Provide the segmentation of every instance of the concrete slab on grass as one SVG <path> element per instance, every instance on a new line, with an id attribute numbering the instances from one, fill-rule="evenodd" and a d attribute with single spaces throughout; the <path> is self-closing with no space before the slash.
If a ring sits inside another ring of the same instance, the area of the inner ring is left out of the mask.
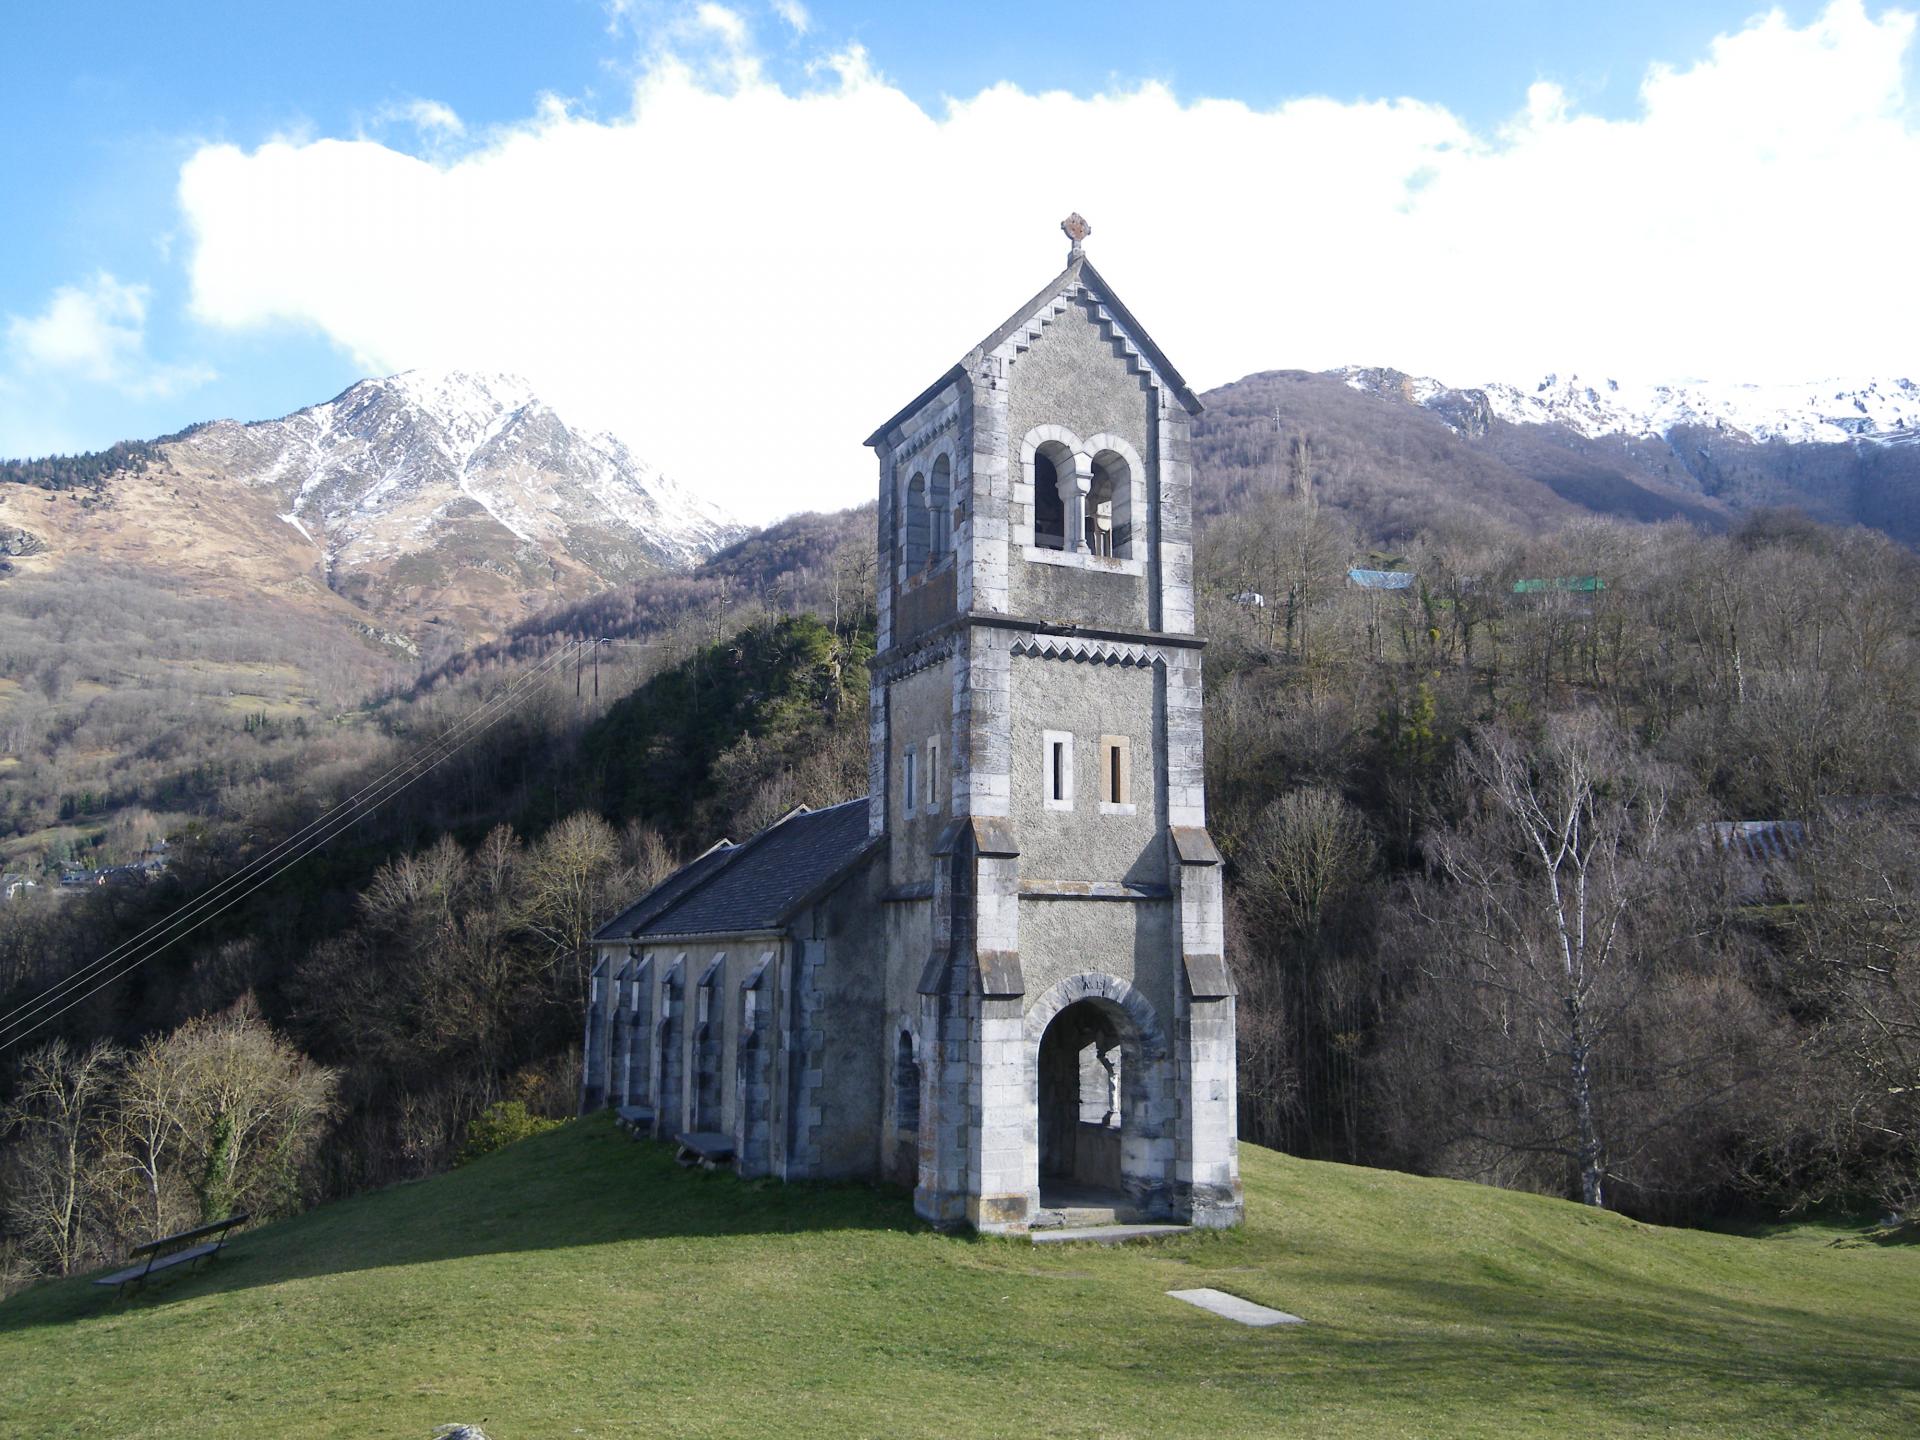
<path id="1" fill-rule="evenodd" d="M 1303 1324 L 1302 1318 L 1279 1310 L 1264 1306 L 1216 1289 L 1200 1288 L 1165 1292 L 1172 1297 L 1245 1325 L 1260 1327 Z"/>

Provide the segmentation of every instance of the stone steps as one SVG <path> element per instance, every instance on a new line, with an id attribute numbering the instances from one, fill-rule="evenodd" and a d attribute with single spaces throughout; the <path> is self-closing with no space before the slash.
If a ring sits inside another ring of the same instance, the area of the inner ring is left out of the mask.
<path id="1" fill-rule="evenodd" d="M 1176 1237 L 1192 1233 L 1194 1226 L 1166 1223 L 1105 1223 L 1101 1224 L 1064 1226 L 1030 1231 L 1030 1241 L 1036 1245 L 1077 1242 L 1081 1243 L 1114 1244 L 1148 1241 Z"/>
<path id="2" fill-rule="evenodd" d="M 1036 1211 L 1030 1222 L 1032 1228 L 1084 1227 L 1120 1224 L 1145 1223 L 1149 1218 L 1124 1205 L 1073 1203 L 1051 1206 L 1044 1206 Z"/>

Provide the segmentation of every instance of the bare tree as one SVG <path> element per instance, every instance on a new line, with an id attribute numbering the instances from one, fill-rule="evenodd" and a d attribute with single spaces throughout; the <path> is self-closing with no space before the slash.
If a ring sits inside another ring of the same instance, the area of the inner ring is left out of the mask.
<path id="1" fill-rule="evenodd" d="M 618 905 L 631 897 L 632 878 L 622 864 L 620 837 L 601 816 L 582 811 L 552 826 L 530 850 L 522 870 L 522 922 L 545 943 L 553 965 L 566 967 L 572 981 L 571 990 L 584 1004 L 592 934 L 611 916 Z"/>
<path id="2" fill-rule="evenodd" d="M 301 1171 L 335 1107 L 335 1072 L 314 1064 L 268 1026 L 248 996 L 222 1014 L 194 1019 L 136 1057 L 132 1091 L 147 1096 L 171 1133 L 160 1154 L 170 1150 L 197 1199 L 203 1220 L 219 1219 L 240 1205 L 269 1210 L 294 1196 Z"/>
<path id="3" fill-rule="evenodd" d="M 101 1158 L 110 1091 L 121 1056 L 117 1048 L 102 1040 L 78 1051 L 60 1038 L 30 1053 L 23 1062 L 15 1098 L 3 1113 L 7 1128 L 21 1132 L 21 1140 L 8 1157 L 10 1174 L 4 1193 L 4 1210 L 10 1228 L 23 1237 L 27 1249 L 42 1266 L 61 1276 L 73 1273 L 92 1252 L 88 1231 L 106 1181 Z"/>
<path id="4" fill-rule="evenodd" d="M 1596 1093 L 1596 1069 L 1649 974 L 1636 953 L 1628 917 L 1655 892 L 1673 799 L 1670 780 L 1651 762 L 1630 763 L 1617 738 L 1594 716 L 1555 717 L 1537 748 L 1496 727 L 1479 729 L 1462 751 L 1459 777 L 1481 803 L 1479 821 L 1465 828 L 1440 828 L 1430 842 L 1447 887 L 1415 890 L 1417 912 L 1431 925 L 1435 944 L 1419 964 L 1429 995 L 1444 1002 L 1423 1023 L 1456 1025 L 1466 1066 L 1501 1084 L 1531 1088 L 1551 1101 L 1503 1130 L 1514 1145 L 1563 1155 L 1573 1164 L 1584 1203 L 1605 1204 L 1608 1155 Z"/>
<path id="5" fill-rule="evenodd" d="M 1345 916 L 1371 884 L 1377 848 L 1360 812 L 1332 789 L 1309 785 L 1267 805 L 1236 851 L 1241 897 L 1248 916 L 1241 958 L 1243 1030 L 1274 1073 L 1255 1076 L 1256 1088 L 1295 1098 L 1322 1124 L 1333 1123 L 1343 1155 L 1357 1155 L 1360 1123 L 1359 1040 L 1374 1014 L 1371 968 L 1356 951 L 1354 929 Z"/>
<path id="6" fill-rule="evenodd" d="M 184 1086 L 179 1048 L 168 1044 L 167 1037 L 150 1037 L 132 1056 L 116 1090 L 114 1107 L 116 1155 L 121 1170 L 132 1178 L 141 1193 L 143 1217 L 155 1236 L 174 1230 L 180 1204 L 175 1195 L 177 1172 L 173 1163 L 178 1146 L 176 1098 Z"/>
<path id="7" fill-rule="evenodd" d="M 1851 816 L 1831 815 L 1794 882 L 1799 997 L 1822 1018 L 1821 1053 L 1843 1088 L 1839 1110 L 1857 1141 L 1844 1151 L 1874 1156 L 1875 1182 L 1888 1203 L 1906 1210 L 1920 1203 L 1920 828 L 1886 812 L 1869 811 Z"/>

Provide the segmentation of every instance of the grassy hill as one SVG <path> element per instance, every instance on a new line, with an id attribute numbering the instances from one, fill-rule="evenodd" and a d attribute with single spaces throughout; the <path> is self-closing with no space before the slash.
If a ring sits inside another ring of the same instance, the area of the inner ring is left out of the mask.
<path id="1" fill-rule="evenodd" d="M 1838 1228 L 1798 1227 L 1757 1239 L 1662 1229 L 1532 1196 L 1245 1151 L 1249 1222 L 1243 1231 L 1121 1249 L 946 1238 L 915 1225 L 903 1195 L 857 1187 L 786 1187 L 676 1171 L 662 1148 L 628 1142 L 603 1116 L 567 1126 L 448 1175 L 347 1201 L 241 1237 L 215 1266 L 124 1302 L 80 1280 L 30 1291 L 0 1306 L 0 1415 L 16 1435 L 428 1437 L 441 1422 L 481 1422 L 496 1440 L 552 1436 L 1134 1436 L 1891 1435 L 1920 1433 L 1920 1248 L 1879 1246 Z M 1248 1330 L 1165 1297 L 1165 1290 L 1210 1285 L 1304 1315 L 1307 1327 Z"/>

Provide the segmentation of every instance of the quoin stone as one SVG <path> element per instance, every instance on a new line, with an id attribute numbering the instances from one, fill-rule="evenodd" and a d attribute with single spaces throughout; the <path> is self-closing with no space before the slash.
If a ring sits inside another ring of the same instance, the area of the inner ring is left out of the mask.
<path id="1" fill-rule="evenodd" d="M 937 1225 L 1009 1233 L 1103 1210 L 1122 1220 L 1232 1226 L 1244 1213 L 1237 1155 L 1234 990 L 1223 951 L 1220 857 L 1205 829 L 1201 642 L 1194 632 L 1190 425 L 1199 400 L 1085 255 L 1090 225 L 1071 215 L 1067 267 L 867 439 L 878 460 L 878 637 L 871 684 L 869 794 L 825 809 L 799 809 L 743 844 L 722 840 L 601 929 L 585 1033 L 582 1108 L 617 1107 L 628 1126 L 668 1139 L 696 1135 L 745 1175 L 890 1178 L 913 1189 L 916 1210 Z"/>

